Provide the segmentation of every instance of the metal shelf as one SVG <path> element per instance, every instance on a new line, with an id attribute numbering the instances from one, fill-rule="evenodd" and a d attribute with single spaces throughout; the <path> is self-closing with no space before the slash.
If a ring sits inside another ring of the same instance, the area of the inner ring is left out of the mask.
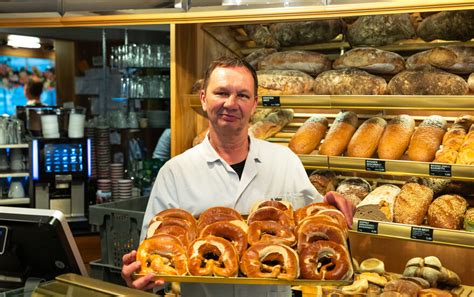
<path id="1" fill-rule="evenodd" d="M 366 110 L 370 109 L 374 110 L 395 109 L 426 110 L 474 110 L 474 96 L 470 95 L 460 96 L 427 96 L 415 95 L 411 96 L 387 95 L 316 95 L 284 95 L 275 97 L 279 97 L 280 105 L 283 108 L 316 109 L 361 109 Z M 190 105 L 194 108 L 201 108 L 201 104 L 198 95 L 189 95 Z M 259 96 L 258 106 L 262 106 L 262 96 Z"/>
<path id="2" fill-rule="evenodd" d="M 24 198 L 10 198 L 0 199 L 0 205 L 11 205 L 30 204 L 30 198 L 26 197 Z"/>
<path id="3" fill-rule="evenodd" d="M 421 242 L 458 246 L 470 248 L 474 248 L 474 232 L 436 228 L 428 226 L 422 226 L 410 225 L 387 222 L 381 222 L 369 220 L 358 219 L 354 218 L 351 232 L 362 233 L 376 236 L 396 238 Z"/>
<path id="4" fill-rule="evenodd" d="M 28 142 L 23 144 L 4 144 L 0 145 L 0 149 L 4 149 L 8 148 L 12 149 L 19 148 L 28 148 L 29 146 Z"/>
<path id="5" fill-rule="evenodd" d="M 1 172 L 0 170 L 0 178 L 17 177 L 27 177 L 29 176 L 29 172 Z"/>

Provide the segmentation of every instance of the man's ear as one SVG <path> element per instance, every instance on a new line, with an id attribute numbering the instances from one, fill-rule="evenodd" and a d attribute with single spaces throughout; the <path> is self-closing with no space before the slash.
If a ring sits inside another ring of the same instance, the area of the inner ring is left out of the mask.
<path id="1" fill-rule="evenodd" d="M 207 106 L 205 90 L 203 89 L 201 89 L 199 94 L 202 107 L 203 111 L 207 111 Z"/>

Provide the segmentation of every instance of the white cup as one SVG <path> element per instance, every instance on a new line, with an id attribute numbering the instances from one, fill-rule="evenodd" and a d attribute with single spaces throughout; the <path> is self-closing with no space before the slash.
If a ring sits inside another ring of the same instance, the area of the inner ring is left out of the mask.
<path id="1" fill-rule="evenodd" d="M 42 129 L 43 135 L 46 138 L 58 138 L 59 136 L 59 128 L 57 115 L 42 115 L 41 118 Z"/>
<path id="2" fill-rule="evenodd" d="M 72 112 L 69 116 L 68 133 L 69 138 L 80 138 L 84 137 L 84 132 L 85 114 L 73 113 Z"/>
<path id="3" fill-rule="evenodd" d="M 23 198 L 25 195 L 24 189 L 22 183 L 18 181 L 12 181 L 9 189 L 8 196 L 10 198 Z"/>
<path id="4" fill-rule="evenodd" d="M 11 169 L 17 171 L 24 170 L 25 168 L 25 162 L 24 164 L 23 160 L 12 160 L 11 163 Z"/>

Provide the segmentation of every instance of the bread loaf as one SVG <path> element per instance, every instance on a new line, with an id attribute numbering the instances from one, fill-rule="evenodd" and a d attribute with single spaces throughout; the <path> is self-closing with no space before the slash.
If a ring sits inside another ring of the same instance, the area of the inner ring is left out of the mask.
<path id="1" fill-rule="evenodd" d="M 315 76 L 324 71 L 331 69 L 331 61 L 323 54 L 307 51 L 286 51 L 284 52 L 276 52 L 265 57 L 259 62 L 258 67 L 259 70 L 296 70 L 304 72 L 310 75 Z"/>
<path id="2" fill-rule="evenodd" d="M 465 211 L 466 212 L 468 204 L 466 200 L 462 197 L 458 195 L 444 195 L 437 198 L 433 201 L 429 207 L 428 212 L 428 225 L 435 227 L 450 229 L 460 229 L 462 225 Z"/>
<path id="3" fill-rule="evenodd" d="M 245 57 L 245 61 L 247 61 L 255 70 L 259 70 L 258 67 L 258 63 L 267 56 L 271 54 L 276 52 L 276 49 L 272 48 L 261 48 L 254 51 Z"/>
<path id="4" fill-rule="evenodd" d="M 439 147 L 442 141 L 443 136 L 446 130 L 447 123 L 443 118 L 439 116 L 434 115 L 425 119 L 419 126 L 415 131 L 412 136 L 408 149 L 408 156 L 410 160 L 417 161 L 431 162 L 435 158 L 435 154 Z"/>
<path id="5" fill-rule="evenodd" d="M 314 80 L 311 76 L 303 72 L 294 70 L 264 70 L 260 71 L 257 71 L 258 79 L 258 95 L 286 95 L 307 94 L 311 92 Z"/>
<path id="6" fill-rule="evenodd" d="M 365 180 L 361 178 L 353 177 L 355 178 L 348 178 L 339 183 L 337 187 L 336 191 L 342 195 L 345 199 L 350 201 L 355 207 L 371 192 L 371 187 L 369 183 Z"/>
<path id="7" fill-rule="evenodd" d="M 416 183 L 406 183 L 402 188 L 400 192 L 395 199 L 394 206 L 394 222 L 399 223 L 406 224 L 421 225 L 428 210 L 429 206 L 433 199 L 433 192 L 430 188 Z"/>
<path id="8" fill-rule="evenodd" d="M 254 137 L 261 139 L 265 139 L 274 135 L 278 132 L 290 122 L 293 118 L 294 113 L 292 109 L 279 109 L 270 113 L 262 120 L 250 126 L 249 130 L 249 134 Z"/>
<path id="9" fill-rule="evenodd" d="M 395 74 L 405 69 L 405 61 L 399 54 L 370 47 L 365 47 L 363 48 L 356 48 L 348 51 L 334 61 L 333 65 L 333 69 L 356 68 L 375 74 Z"/>
<path id="10" fill-rule="evenodd" d="M 396 185 L 387 184 L 376 188 L 362 200 L 357 207 L 354 217 L 360 219 L 364 219 L 380 221 L 384 221 L 393 222 L 393 208 L 395 197 L 399 194 L 400 190 Z"/>
<path id="11" fill-rule="evenodd" d="M 269 29 L 272 34 L 282 46 L 290 46 L 310 44 L 325 42 L 332 40 L 342 32 L 342 24 L 340 20 L 336 19 L 330 19 L 326 20 L 310 21 L 296 22 L 274 23 L 269 26 Z"/>
<path id="12" fill-rule="evenodd" d="M 347 33 L 347 39 L 352 46 L 358 45 L 377 46 L 391 44 L 398 40 L 409 39 L 415 36 L 415 30 L 411 20 L 409 14 L 391 14 L 387 15 L 361 16 L 352 24 L 348 26 Z"/>
<path id="13" fill-rule="evenodd" d="M 314 170 L 309 177 L 311 183 L 322 196 L 326 195 L 327 192 L 335 190 L 335 186 L 337 182 L 337 178 L 335 173 L 333 171 L 329 170 Z"/>
<path id="14" fill-rule="evenodd" d="M 407 115 L 399 115 L 392 119 L 387 125 L 381 137 L 378 148 L 377 152 L 379 158 L 383 159 L 396 160 L 400 159 L 405 152 L 408 147 L 412 135 L 415 129 L 415 121 L 411 116 Z"/>
<path id="15" fill-rule="evenodd" d="M 465 95 L 468 91 L 468 87 L 466 82 L 461 76 L 438 70 L 427 70 L 419 71 L 407 70 L 399 73 L 390 80 L 387 87 L 388 94 L 395 95 Z"/>
<path id="16" fill-rule="evenodd" d="M 320 95 L 381 95 L 385 94 L 387 85 L 386 81 L 382 78 L 358 69 L 353 68 L 349 69 L 329 70 L 318 75 L 314 81 L 313 90 L 315 94 Z"/>
<path id="17" fill-rule="evenodd" d="M 474 165 L 474 124 L 472 124 L 460 148 L 456 162 L 456 164 L 467 165 Z"/>
<path id="18" fill-rule="evenodd" d="M 342 154 L 345 150 L 349 142 L 357 127 L 358 121 L 357 115 L 354 112 L 348 111 L 346 112 L 340 112 L 335 119 L 330 128 L 324 140 L 319 149 L 319 153 L 322 155 L 334 156 L 338 156 Z"/>
<path id="19" fill-rule="evenodd" d="M 291 139 L 289 143 L 289 148 L 297 154 L 308 154 L 312 152 L 319 145 L 325 134 L 328 128 L 328 123 L 327 119 L 323 116 L 316 115 L 311 117 L 307 120 L 304 123 L 296 132 Z"/>
<path id="20" fill-rule="evenodd" d="M 456 40 L 467 41 L 474 37 L 474 10 L 466 10 L 464 11 L 443 11 L 425 18 L 417 27 L 417 35 L 425 41 L 432 41 L 436 39 L 451 40 Z"/>
<path id="21" fill-rule="evenodd" d="M 464 230 L 471 232 L 474 232 L 474 208 L 471 208 L 466 211 L 463 223 Z"/>
<path id="22" fill-rule="evenodd" d="M 427 186 L 428 187 L 433 191 L 435 197 L 440 195 L 446 191 L 451 181 L 449 179 L 441 178 L 434 178 L 416 177 L 412 177 L 406 182 L 411 182 L 416 183 Z"/>
<path id="23" fill-rule="evenodd" d="M 399 280 L 394 280 L 387 283 L 384 288 L 384 293 L 387 292 L 392 292 L 390 291 L 401 293 L 401 296 L 418 296 L 418 293 L 421 289 L 421 287 L 413 282 L 407 280 L 397 279 Z"/>
<path id="24" fill-rule="evenodd" d="M 474 72 L 474 48 L 463 46 L 443 46 L 439 47 L 436 47 L 430 50 L 429 56 L 429 60 L 430 64 L 436 67 L 447 71 L 452 73 L 461 74 L 469 74 Z"/>
<path id="25" fill-rule="evenodd" d="M 258 46 L 269 48 L 274 48 L 278 49 L 280 46 L 280 44 L 270 32 L 267 26 L 260 24 L 247 24 L 249 25 L 244 25 L 244 29 L 249 37 L 251 39 L 255 41 Z"/>
<path id="26" fill-rule="evenodd" d="M 374 117 L 367 120 L 360 126 L 352 137 L 348 145 L 347 156 L 351 157 L 355 157 L 368 158 L 372 157 L 377 149 L 379 142 L 384 130 L 387 123 L 383 118 L 379 117 Z"/>
<path id="27" fill-rule="evenodd" d="M 427 50 L 425 51 L 419 52 L 414 54 L 407 58 L 405 65 L 407 70 L 436 70 L 437 68 L 432 65 L 431 64 L 429 58 L 431 51 L 432 50 Z"/>
<path id="28" fill-rule="evenodd" d="M 467 134 L 467 128 L 472 122 L 471 116 L 465 116 L 457 119 L 453 125 L 449 127 L 443 138 L 442 145 L 440 149 L 436 153 L 435 162 L 454 164 L 455 163 L 460 149 L 462 145 Z"/>
<path id="29" fill-rule="evenodd" d="M 461 146 L 460 151 L 466 150 L 469 149 L 474 149 L 474 122 L 470 127 L 468 133 L 465 138 L 462 145 Z"/>

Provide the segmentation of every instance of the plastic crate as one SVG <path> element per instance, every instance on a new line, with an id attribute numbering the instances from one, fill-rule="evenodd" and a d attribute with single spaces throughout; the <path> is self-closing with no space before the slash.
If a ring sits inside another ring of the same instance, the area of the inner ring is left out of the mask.
<path id="1" fill-rule="evenodd" d="M 102 263 L 101 259 L 93 261 L 89 262 L 91 268 L 90 273 L 90 277 L 101 280 L 107 282 L 125 286 L 127 285 L 121 276 L 121 268 L 111 265 Z"/>
<path id="2" fill-rule="evenodd" d="M 148 200 L 148 197 L 142 197 L 89 206 L 89 224 L 98 226 L 100 230 L 101 244 L 101 254 L 103 263 L 117 267 L 122 267 L 122 256 L 134 249 L 137 249 L 140 242 L 140 233 L 144 215 Z"/>

